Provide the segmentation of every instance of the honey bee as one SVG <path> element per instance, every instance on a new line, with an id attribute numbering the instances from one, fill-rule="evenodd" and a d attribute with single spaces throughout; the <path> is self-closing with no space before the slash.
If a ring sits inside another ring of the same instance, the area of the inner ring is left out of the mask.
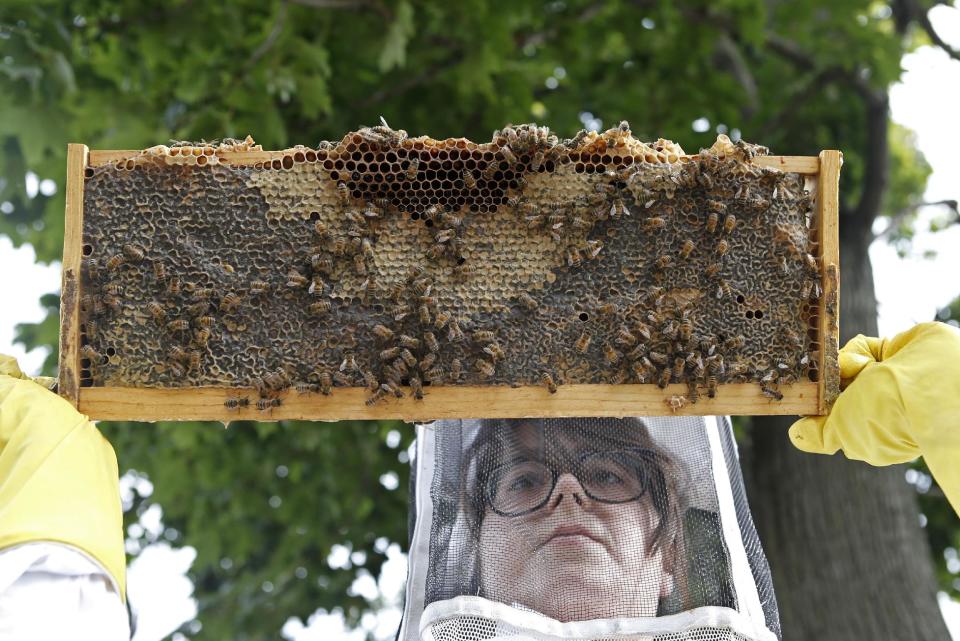
<path id="1" fill-rule="evenodd" d="M 456 358 L 451 361 L 451 365 L 450 376 L 453 381 L 457 381 L 461 377 L 462 371 L 462 363 L 460 359 Z"/>
<path id="2" fill-rule="evenodd" d="M 373 327 L 373 332 L 379 339 L 384 340 L 388 340 L 392 338 L 394 334 L 393 330 L 381 324 L 378 324 Z"/>
<path id="3" fill-rule="evenodd" d="M 335 239 L 332 247 L 332 251 L 336 256 L 341 257 L 346 255 L 349 248 L 349 244 L 346 238 L 341 236 Z"/>
<path id="4" fill-rule="evenodd" d="M 480 343 L 487 343 L 494 342 L 496 339 L 494 332 L 487 330 L 480 330 L 473 332 L 473 342 Z"/>
<path id="5" fill-rule="evenodd" d="M 396 358 L 400 355 L 400 347 L 393 347 L 381 351 L 379 354 L 380 361 L 387 361 L 392 360 Z"/>
<path id="6" fill-rule="evenodd" d="M 167 323 L 166 327 L 169 331 L 176 332 L 181 332 L 189 330 L 189 324 L 187 320 L 179 319 L 175 319 L 177 320 L 172 320 Z"/>
<path id="7" fill-rule="evenodd" d="M 682 357 L 675 357 L 673 367 L 672 376 L 678 379 L 682 379 L 684 371 L 686 366 L 686 360 Z"/>
<path id="8" fill-rule="evenodd" d="M 710 212 L 707 219 L 706 226 L 706 230 L 711 233 L 714 233 L 717 227 L 719 221 L 719 217 L 717 212 Z"/>
<path id="9" fill-rule="evenodd" d="M 173 378 L 178 379 L 183 377 L 186 373 L 184 369 L 180 364 L 176 363 L 168 363 L 166 366 L 167 370 Z"/>
<path id="10" fill-rule="evenodd" d="M 330 238 L 331 233 L 326 223 L 322 221 L 317 221 L 314 226 L 314 230 L 317 235 L 322 239 L 326 240 Z"/>
<path id="11" fill-rule="evenodd" d="M 319 373 L 319 384 L 320 392 L 324 395 L 330 395 L 332 387 L 332 379 L 330 373 L 325 370 Z"/>
<path id="12" fill-rule="evenodd" d="M 538 172 L 540 168 L 544 163 L 545 159 L 545 155 L 543 151 L 537 150 L 531 159 L 531 163 L 530 167 L 533 172 Z"/>
<path id="13" fill-rule="evenodd" d="M 153 319 L 155 321 L 159 323 L 163 321 L 166 315 L 165 311 L 161 305 L 155 301 L 150 301 L 146 306 L 147 311 Z"/>
<path id="14" fill-rule="evenodd" d="M 714 263 L 706 267 L 704 271 L 706 276 L 710 277 L 714 277 L 718 275 L 722 267 L 720 263 Z"/>
<path id="15" fill-rule="evenodd" d="M 578 249 L 572 247 L 567 250 L 567 262 L 568 266 L 573 267 L 580 267 L 582 263 L 581 255 Z"/>
<path id="16" fill-rule="evenodd" d="M 237 411 L 241 408 L 245 408 L 249 406 L 249 398 L 245 397 L 229 397 L 224 402 L 224 407 L 228 410 L 233 411 Z"/>
<path id="17" fill-rule="evenodd" d="M 621 353 L 608 343 L 604 345 L 604 355 L 605 359 L 608 364 L 613 365 L 620 361 Z"/>
<path id="18" fill-rule="evenodd" d="M 667 355 L 657 351 L 650 351 L 648 354 L 650 360 L 658 365 L 664 366 L 668 363 L 668 359 Z"/>
<path id="19" fill-rule="evenodd" d="M 483 178 L 488 181 L 492 181 L 499 170 L 499 164 L 495 162 L 490 162 L 484 169 L 482 173 Z"/>
<path id="20" fill-rule="evenodd" d="M 350 191 L 348 187 L 344 182 L 341 181 L 337 183 L 337 193 L 340 204 L 345 206 L 349 204 L 350 200 Z"/>
<path id="21" fill-rule="evenodd" d="M 345 387 L 349 387 L 353 386 L 353 381 L 349 375 L 345 373 L 338 371 L 333 371 L 332 376 L 333 382 L 337 385 Z"/>
<path id="22" fill-rule="evenodd" d="M 630 216 L 629 211 L 620 197 L 616 197 L 613 202 L 610 209 L 610 217 L 615 220 L 619 220 L 623 216 Z"/>
<path id="23" fill-rule="evenodd" d="M 450 342 L 460 342 L 464 340 L 464 335 L 456 319 L 451 319 L 448 324 L 448 333 L 447 340 Z"/>
<path id="24" fill-rule="evenodd" d="M 420 360 L 419 364 L 419 368 L 421 371 L 425 371 L 431 368 L 436 362 L 437 358 L 437 354 L 433 352 L 429 352 Z"/>
<path id="25" fill-rule="evenodd" d="M 644 384 L 648 382 L 649 373 L 649 369 L 639 362 L 634 362 L 630 364 L 630 371 L 640 384 Z"/>
<path id="26" fill-rule="evenodd" d="M 311 303 L 308 307 L 308 311 L 313 315 L 324 315 L 330 312 L 332 308 L 331 300 L 325 299 Z"/>
<path id="27" fill-rule="evenodd" d="M 621 326 L 617 332 L 616 343 L 631 347 L 637 344 L 637 339 L 625 326 Z"/>
<path id="28" fill-rule="evenodd" d="M 602 315 L 607 316 L 615 315 L 619 310 L 618 305 L 612 302 L 609 302 L 601 305 L 597 308 L 597 312 Z"/>
<path id="29" fill-rule="evenodd" d="M 699 400 L 700 396 L 699 392 L 698 387 L 695 381 L 688 381 L 688 391 L 687 396 L 690 402 L 695 404 Z"/>
<path id="30" fill-rule="evenodd" d="M 411 158 L 405 171 L 405 175 L 407 180 L 412 181 L 416 179 L 419 170 L 420 162 L 419 158 Z"/>
<path id="31" fill-rule="evenodd" d="M 401 350 L 400 355 L 402 359 L 407 366 L 411 368 L 417 366 L 417 359 L 409 349 L 405 348 Z"/>
<path id="32" fill-rule="evenodd" d="M 453 267 L 453 273 L 456 278 L 463 279 L 474 276 L 477 272 L 477 268 L 475 264 L 470 262 L 462 262 Z"/>
<path id="33" fill-rule="evenodd" d="M 364 255 L 362 253 L 358 253 L 353 256 L 354 268 L 358 274 L 365 275 L 367 272 Z"/>
<path id="34" fill-rule="evenodd" d="M 377 199 L 377 203 L 371 205 L 367 205 L 362 211 L 362 214 L 365 219 L 376 219 L 381 217 L 383 211 L 386 210 L 388 203 L 378 202 L 382 199 Z"/>
<path id="35" fill-rule="evenodd" d="M 95 350 L 91 345 L 87 344 L 81 347 L 80 351 L 80 355 L 84 358 L 89 360 L 93 363 L 98 363 L 102 361 L 102 357 L 100 353 Z"/>
<path id="36" fill-rule="evenodd" d="M 116 254 L 111 257 L 106 261 L 105 266 L 107 270 L 112 271 L 116 271 L 122 265 L 126 262 L 125 256 L 121 254 Z"/>
<path id="37" fill-rule="evenodd" d="M 529 293 L 525 292 L 519 292 L 518 297 L 519 301 L 529 310 L 533 310 L 538 307 L 538 303 Z"/>
<path id="38" fill-rule="evenodd" d="M 188 357 L 187 353 L 179 346 L 173 346 L 168 353 L 169 358 L 174 361 L 180 362 L 184 362 Z"/>
<path id="39" fill-rule="evenodd" d="M 418 349 L 421 341 L 418 339 L 402 333 L 399 337 L 399 342 L 401 347 L 412 349 Z"/>
<path id="40" fill-rule="evenodd" d="M 477 370 L 484 379 L 492 377 L 495 372 L 495 368 L 494 364 L 482 358 L 478 358 L 475 362 L 475 366 Z"/>
<path id="41" fill-rule="evenodd" d="M 125 257 L 133 263 L 137 264 L 143 261 L 144 257 L 145 257 L 143 249 L 139 246 L 135 244 L 126 244 L 122 246 L 122 251 Z"/>
<path id="42" fill-rule="evenodd" d="M 439 311 L 436 315 L 434 322 L 435 329 L 441 329 L 445 328 L 451 319 L 451 316 L 449 312 Z"/>
<path id="43" fill-rule="evenodd" d="M 761 391 L 764 396 L 766 396 L 772 400 L 782 401 L 783 397 L 783 394 L 773 387 L 762 385 L 761 387 Z"/>
<path id="44" fill-rule="evenodd" d="M 541 384 L 545 386 L 548 390 L 550 394 L 555 394 L 557 391 L 557 385 L 554 380 L 551 374 L 547 372 L 541 374 L 540 380 Z"/>
<path id="45" fill-rule="evenodd" d="M 589 333 L 584 332 L 578 339 L 575 344 L 575 348 L 578 352 L 582 353 L 586 353 L 589 347 L 592 338 Z"/>
<path id="46" fill-rule="evenodd" d="M 162 282 L 166 281 L 167 277 L 167 272 L 164 263 L 158 261 L 154 261 L 152 265 L 153 269 L 154 277 L 157 282 Z"/>
<path id="47" fill-rule="evenodd" d="M 729 233 L 733 231 L 737 223 L 735 215 L 731 214 L 727 214 L 724 220 L 723 230 L 727 233 Z"/>
<path id="48" fill-rule="evenodd" d="M 271 413 L 274 408 L 278 407 L 282 404 L 282 400 L 279 398 L 266 398 L 262 399 L 259 399 L 256 404 L 257 409 L 262 412 L 267 412 Z"/>
<path id="49" fill-rule="evenodd" d="M 211 336 L 211 332 L 209 328 L 204 327 L 197 330 L 194 335 L 194 339 L 196 343 L 200 346 L 206 346 Z"/>
<path id="50" fill-rule="evenodd" d="M 462 179 L 465 185 L 469 189 L 473 189 L 477 186 L 477 181 L 472 171 L 468 170 L 464 170 L 462 173 Z"/>
<path id="51" fill-rule="evenodd" d="M 379 386 L 379 382 L 374 374 L 369 370 L 364 370 L 362 373 L 363 378 L 368 390 L 375 391 Z"/>
<path id="52" fill-rule="evenodd" d="M 339 367 L 339 372 L 350 372 L 359 371 L 359 367 L 355 359 L 355 355 L 349 352 L 345 354 L 343 359 Z"/>
<path id="53" fill-rule="evenodd" d="M 201 352 L 194 350 L 188 352 L 186 363 L 189 370 L 195 370 L 199 368 L 200 364 L 201 356 Z"/>
<path id="54" fill-rule="evenodd" d="M 314 393 L 318 391 L 319 387 L 317 384 L 306 382 L 299 382 L 294 385 L 294 388 L 298 394 L 302 395 L 303 394 Z"/>
<path id="55" fill-rule="evenodd" d="M 688 258 L 695 248 L 695 244 L 692 240 L 686 239 L 680 249 L 680 256 L 684 259 Z"/>
<path id="56" fill-rule="evenodd" d="M 717 245 L 716 251 L 719 256 L 723 256 L 728 253 L 729 249 L 729 243 L 725 240 L 720 240 Z"/>
<path id="57" fill-rule="evenodd" d="M 366 406 L 372 406 L 384 399 L 393 391 L 393 388 L 386 384 L 384 384 L 374 392 L 365 402 Z M 386 389 L 383 389 L 385 385 Z"/>
<path id="58" fill-rule="evenodd" d="M 515 164 L 519 161 L 509 146 L 502 146 L 499 150 L 505 161 L 511 165 Z"/>
<path id="59" fill-rule="evenodd" d="M 748 367 L 746 363 L 740 361 L 736 361 L 727 368 L 727 373 L 731 378 L 738 377 L 746 376 Z"/>
<path id="60" fill-rule="evenodd" d="M 94 339 L 98 336 L 99 332 L 99 322 L 92 319 L 88 319 L 85 324 L 85 333 L 88 338 Z"/>
<path id="61" fill-rule="evenodd" d="M 666 224 L 665 218 L 661 217 L 651 217 L 646 220 L 645 226 L 648 231 L 659 231 L 664 229 Z"/>
<path id="62" fill-rule="evenodd" d="M 657 384 L 662 390 L 670 383 L 672 372 L 669 367 L 665 367 L 659 372 Z"/>
<path id="63" fill-rule="evenodd" d="M 734 350 L 742 348 L 745 343 L 745 338 L 741 335 L 729 338 L 724 341 L 723 346 L 724 350 Z"/>
<path id="64" fill-rule="evenodd" d="M 305 276 L 296 270 L 292 269 L 286 275 L 287 280 L 286 285 L 293 288 L 303 287 L 307 285 L 309 281 Z"/>
<path id="65" fill-rule="evenodd" d="M 496 343 L 490 343 L 484 347 L 482 351 L 490 356 L 494 362 L 497 362 L 504 359 L 506 355 L 502 348 Z"/>
<path id="66" fill-rule="evenodd" d="M 726 204 L 720 201 L 712 200 L 707 200 L 705 204 L 709 210 L 721 213 L 727 210 Z"/>
<path id="67" fill-rule="evenodd" d="M 818 277 L 820 274 L 820 268 L 818 260 L 809 253 L 805 253 L 804 256 L 805 265 L 810 272 Z"/>
<path id="68" fill-rule="evenodd" d="M 255 280 L 250 282 L 249 290 L 250 294 L 254 295 L 258 295 L 264 293 L 269 290 L 269 284 L 265 281 L 259 280 Z"/>
<path id="69" fill-rule="evenodd" d="M 442 211 L 439 206 L 433 204 L 428 207 L 421 215 L 421 219 L 426 222 L 430 222 L 432 223 L 437 221 Z"/>
<path id="70" fill-rule="evenodd" d="M 176 277 L 172 277 L 168 283 L 167 289 L 167 293 L 171 295 L 178 295 L 181 291 L 181 282 L 180 278 Z"/>
<path id="71" fill-rule="evenodd" d="M 670 265 L 672 261 L 672 257 L 668 255 L 664 254 L 658 258 L 655 262 L 655 268 L 659 270 L 664 270 Z"/>
<path id="72" fill-rule="evenodd" d="M 411 284 L 411 289 L 419 296 L 429 296 L 432 289 L 432 284 L 428 278 L 421 278 L 413 281 Z"/>
<path id="73" fill-rule="evenodd" d="M 409 385 L 414 398 L 417 400 L 422 400 L 424 396 L 423 387 L 420 378 L 416 376 L 409 377 Z"/>
<path id="74" fill-rule="evenodd" d="M 724 295 L 728 297 L 732 296 L 731 288 L 729 284 L 725 279 L 721 279 L 718 283 L 716 294 L 716 299 L 721 299 Z"/>
<path id="75" fill-rule="evenodd" d="M 432 383 L 436 383 L 442 380 L 446 375 L 446 371 L 441 365 L 437 365 L 424 372 L 424 377 Z"/>
<path id="76" fill-rule="evenodd" d="M 224 295 L 221 299 L 219 307 L 221 311 L 227 312 L 236 308 L 240 303 L 240 297 L 236 294 L 231 292 Z"/>

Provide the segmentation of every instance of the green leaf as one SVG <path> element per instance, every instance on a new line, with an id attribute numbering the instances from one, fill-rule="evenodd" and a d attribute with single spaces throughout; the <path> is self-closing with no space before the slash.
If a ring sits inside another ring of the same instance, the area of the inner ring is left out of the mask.
<path id="1" fill-rule="evenodd" d="M 407 0 L 401 0 L 396 9 L 396 15 L 388 30 L 380 56 L 378 65 L 381 72 L 387 72 L 397 67 L 404 67 L 406 60 L 406 52 L 408 43 L 414 32 L 414 9 Z"/>

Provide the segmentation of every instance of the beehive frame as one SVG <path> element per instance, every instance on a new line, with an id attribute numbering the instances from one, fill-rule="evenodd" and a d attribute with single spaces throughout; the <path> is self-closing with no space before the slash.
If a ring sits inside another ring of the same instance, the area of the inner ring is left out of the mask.
<path id="1" fill-rule="evenodd" d="M 257 398 L 256 390 L 219 387 L 168 388 L 80 387 L 80 315 L 84 185 L 86 169 L 133 157 L 138 151 L 91 151 L 82 143 L 68 146 L 65 240 L 62 283 L 59 392 L 90 418 L 105 420 L 262 420 L 307 419 L 313 420 L 378 419 L 428 420 L 437 418 L 476 417 L 638 416 L 671 413 L 700 415 L 825 414 L 838 390 L 839 376 L 836 363 L 838 344 L 839 251 L 837 225 L 839 172 L 842 161 L 841 152 L 826 150 L 816 157 L 758 156 L 751 160 L 757 165 L 802 174 L 815 180 L 816 244 L 822 289 L 817 316 L 821 370 L 818 380 L 797 382 L 782 388 L 783 399 L 772 403 L 755 383 L 724 383 L 714 399 L 703 395 L 697 403 L 669 403 L 670 399 L 682 399 L 688 390 L 684 384 L 669 384 L 664 390 L 652 384 L 565 384 L 552 394 L 543 386 L 471 385 L 432 386 L 421 401 L 407 396 L 371 405 L 365 403 L 370 393 L 363 387 L 337 388 L 332 395 L 284 393 L 282 404 L 265 413 L 251 406 L 232 409 L 224 407 L 224 398 L 241 395 Z M 219 162 L 232 166 L 276 161 L 290 155 L 292 150 L 276 151 L 218 151 Z"/>

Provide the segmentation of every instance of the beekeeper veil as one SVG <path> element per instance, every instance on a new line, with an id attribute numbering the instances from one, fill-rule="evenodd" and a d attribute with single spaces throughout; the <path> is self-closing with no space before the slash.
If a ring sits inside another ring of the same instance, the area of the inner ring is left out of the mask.
<path id="1" fill-rule="evenodd" d="M 667 641 L 778 640 L 779 622 L 767 564 L 750 517 L 729 421 L 712 417 L 596 418 L 439 421 L 418 426 L 414 471 L 409 571 L 401 641 L 652 639 Z"/>

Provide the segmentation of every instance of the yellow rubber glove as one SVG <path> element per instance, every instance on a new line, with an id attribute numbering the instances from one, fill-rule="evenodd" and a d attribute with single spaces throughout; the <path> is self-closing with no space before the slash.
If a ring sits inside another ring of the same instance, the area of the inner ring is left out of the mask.
<path id="1" fill-rule="evenodd" d="M 0 355 L 0 549 L 34 541 L 51 541 L 73 546 L 94 558 L 113 576 L 120 588 L 121 597 L 125 599 L 125 555 L 117 460 L 113 449 L 87 416 L 80 414 L 71 404 L 23 374 L 13 357 Z"/>
<path id="2" fill-rule="evenodd" d="M 907 462 L 921 455 L 955 510 L 960 514 L 960 329 L 941 323 L 922 323 L 890 339 L 873 338 L 860 335 L 850 340 L 839 353 L 842 392 L 827 416 L 802 418 L 789 429 L 790 439 L 798 449 L 813 453 L 832 454 L 841 449 L 849 459 L 863 460 L 875 466 Z"/>

